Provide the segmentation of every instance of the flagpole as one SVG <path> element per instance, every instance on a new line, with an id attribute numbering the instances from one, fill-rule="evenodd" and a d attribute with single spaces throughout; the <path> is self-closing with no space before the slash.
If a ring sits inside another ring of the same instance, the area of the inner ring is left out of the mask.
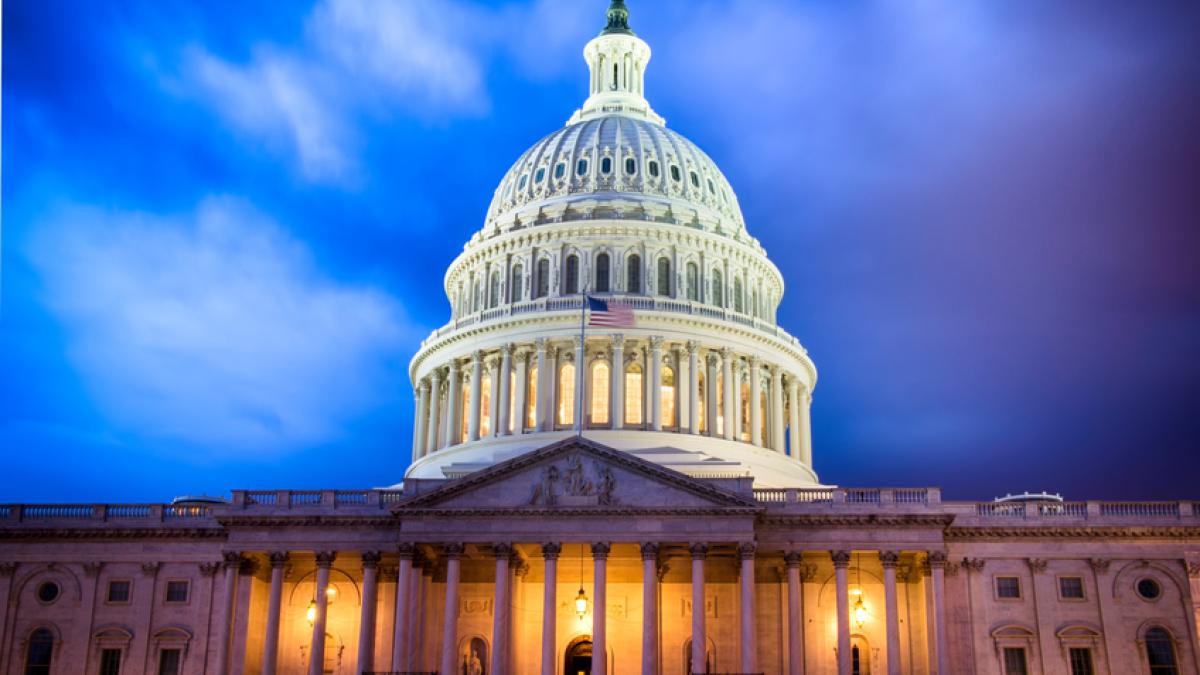
<path id="1" fill-rule="evenodd" d="M 586 345 L 585 340 L 586 318 L 588 303 L 588 294 L 587 285 L 585 284 L 581 298 L 580 341 L 580 348 L 579 352 L 581 357 L 576 365 L 575 415 L 578 420 L 577 437 L 582 438 L 585 420 L 583 408 L 583 402 L 584 370 L 586 358 Z"/>

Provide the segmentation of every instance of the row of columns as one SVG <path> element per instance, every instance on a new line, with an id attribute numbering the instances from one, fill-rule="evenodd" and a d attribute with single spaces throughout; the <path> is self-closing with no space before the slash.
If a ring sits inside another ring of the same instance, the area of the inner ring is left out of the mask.
<path id="1" fill-rule="evenodd" d="M 424 615 L 423 571 L 414 565 L 416 545 L 406 543 L 399 546 L 391 671 L 421 670 L 418 646 L 422 641 L 423 622 L 414 618 Z M 518 559 L 511 544 L 494 545 L 495 569 L 491 663 L 489 672 L 505 673 L 510 663 L 513 630 L 511 610 L 513 562 Z M 659 660 L 658 563 L 660 544 L 642 543 L 643 593 L 642 674 L 657 675 Z M 459 593 L 463 544 L 449 544 L 442 547 L 446 570 L 441 649 L 437 660 L 441 672 L 454 672 L 457 666 Z M 737 544 L 740 573 L 740 671 L 747 673 L 757 672 L 754 542 Z M 544 564 L 543 616 L 540 673 L 554 675 L 558 669 L 557 638 L 557 564 L 563 545 L 555 542 L 540 545 Z M 788 675 L 801 675 L 804 671 L 803 553 L 794 550 L 783 557 L 786 567 L 789 658 Z M 709 544 L 690 544 L 692 600 L 691 633 L 691 673 L 705 673 L 707 643 L 705 573 Z M 607 674 L 607 561 L 612 546 L 605 541 L 591 544 L 594 580 L 592 613 L 593 673 Z M 377 670 L 374 658 L 379 552 L 362 553 L 363 577 L 357 671 Z M 829 551 L 835 572 L 838 674 L 852 675 L 849 582 L 850 550 Z M 930 663 L 940 675 L 949 674 L 946 648 L 944 582 L 946 553 L 933 550 L 926 558 L 924 571 L 930 577 L 935 638 L 930 645 Z M 884 571 L 885 632 L 888 675 L 899 675 L 901 661 L 896 569 L 900 554 L 884 550 L 878 554 Z M 277 671 L 284 567 L 289 559 L 285 552 L 270 553 L 271 571 L 267 622 L 263 645 L 263 675 L 274 675 Z M 317 552 L 315 602 L 308 675 L 323 674 L 329 578 L 336 552 Z M 238 564 L 225 564 L 226 616 L 231 618 Z M 229 621 L 224 621 L 216 646 L 229 645 Z M 223 651 L 218 659 L 220 675 L 228 673 L 228 656 Z"/>
<path id="2" fill-rule="evenodd" d="M 658 431 L 673 424 L 678 431 L 700 435 L 700 411 L 703 404 L 707 435 L 732 440 L 747 437 L 750 444 L 788 454 L 797 462 L 811 467 L 810 390 L 797 375 L 785 373 L 781 366 L 764 364 L 758 357 L 748 357 L 745 371 L 739 366 L 742 359 L 729 348 L 704 350 L 697 341 L 687 341 L 674 351 L 676 420 L 664 420 L 660 392 L 664 339 L 653 335 L 648 339 L 643 373 L 645 428 Z M 570 427 L 577 430 L 585 426 L 589 398 L 583 393 L 594 388 L 583 340 L 575 338 L 571 349 L 555 347 L 545 339 L 538 339 L 531 349 L 506 343 L 494 354 L 472 353 L 465 373 L 458 359 L 450 360 L 443 387 L 443 368 L 436 368 L 418 383 L 414 446 L 414 461 L 446 447 L 483 438 L 482 418 L 484 411 L 482 384 L 485 366 L 492 385 L 487 411 L 489 437 L 555 429 L 554 409 L 558 391 L 557 365 L 561 359 L 583 364 L 582 389 L 576 393 Z M 625 426 L 625 336 L 618 334 L 610 336 L 608 423 L 602 426 L 619 430 Z M 749 383 L 749 430 L 742 430 L 742 392 L 738 375 L 746 372 Z M 529 401 L 528 368 L 532 358 L 537 367 L 536 400 Z M 465 408 L 468 423 L 463 434 L 461 392 L 465 380 L 469 388 Z M 764 368 L 769 371 L 768 394 L 764 409 L 762 393 Z M 529 407 L 533 406 L 533 427 L 527 430 L 526 417 Z M 723 395 L 718 398 L 718 373 L 723 383 Z M 702 402 L 700 389 L 701 374 L 706 384 Z M 717 429 L 718 416 L 723 418 L 723 428 Z M 515 379 L 515 392 L 509 385 Z"/>

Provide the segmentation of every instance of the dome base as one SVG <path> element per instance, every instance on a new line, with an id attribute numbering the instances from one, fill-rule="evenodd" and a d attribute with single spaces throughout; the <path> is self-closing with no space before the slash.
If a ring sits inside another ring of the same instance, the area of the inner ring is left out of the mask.
<path id="1" fill-rule="evenodd" d="M 584 431 L 584 437 L 695 478 L 727 478 L 751 475 L 757 488 L 810 488 L 823 487 L 812 469 L 779 452 L 738 442 L 698 435 L 654 431 L 596 429 Z M 405 477 L 429 479 L 456 478 L 575 435 L 573 430 L 558 431 L 488 438 L 443 449 L 414 462 Z"/>

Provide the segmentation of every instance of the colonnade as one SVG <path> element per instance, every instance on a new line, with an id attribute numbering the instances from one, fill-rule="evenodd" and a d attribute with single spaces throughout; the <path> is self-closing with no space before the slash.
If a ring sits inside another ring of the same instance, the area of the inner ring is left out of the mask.
<path id="1" fill-rule="evenodd" d="M 810 417 L 811 395 L 807 381 L 781 364 L 769 363 L 754 355 L 742 355 L 727 347 L 703 345 L 696 341 L 672 342 L 658 335 L 636 340 L 617 334 L 586 339 L 558 340 L 538 339 L 530 344 L 504 344 L 434 368 L 418 382 L 413 461 L 442 449 L 485 438 L 568 429 L 638 429 L 684 433 L 736 440 L 777 451 L 806 466 L 811 466 Z M 577 364 L 584 365 L 581 379 Z"/>
<path id="2" fill-rule="evenodd" d="M 416 544 L 399 544 L 392 650 L 389 663 L 374 663 L 379 552 L 361 553 L 363 569 L 357 672 L 434 670 L 454 673 L 459 664 L 459 616 L 462 544 L 433 545 L 445 570 L 440 627 L 427 625 L 421 617 L 435 614 L 433 603 L 439 602 L 432 586 L 432 561 L 422 558 Z M 755 599 L 755 564 L 757 544 L 747 541 L 717 543 L 695 542 L 685 547 L 691 562 L 691 673 L 706 673 L 707 644 L 705 576 L 711 550 L 736 550 L 739 573 L 739 668 L 742 673 L 759 673 Z M 851 675 L 850 551 L 789 551 L 785 553 L 788 660 L 787 675 L 801 675 L 804 671 L 805 617 L 803 583 L 813 578 L 813 562 L 822 557 L 832 562 L 835 578 L 838 674 Z M 513 585 L 529 568 L 511 543 L 499 543 L 489 547 L 495 562 L 492 636 L 489 672 L 504 673 L 513 668 Z M 661 663 L 659 589 L 659 566 L 667 545 L 649 541 L 640 545 L 643 576 L 642 658 L 640 671 L 645 675 L 658 675 Z M 540 663 L 541 675 L 556 675 L 561 664 L 556 632 L 558 619 L 557 568 L 563 544 L 552 542 L 539 545 L 544 569 Z M 592 673 L 609 673 L 607 643 L 607 566 L 612 544 L 594 541 L 590 546 L 593 569 L 592 618 Z M 930 618 L 935 638 L 929 642 L 930 672 L 948 674 L 944 609 L 945 552 L 935 550 L 924 555 L 924 572 L 930 579 Z M 887 675 L 901 673 L 901 638 L 897 596 L 898 551 L 878 551 L 883 570 Z M 318 551 L 308 675 L 321 675 L 323 669 L 330 568 L 338 554 Z M 287 553 L 270 553 L 271 575 L 262 661 L 264 675 L 276 675 L 278 662 L 281 602 Z M 238 564 L 225 565 L 227 585 L 237 576 Z M 439 628 L 441 637 L 439 649 L 424 647 Z"/>

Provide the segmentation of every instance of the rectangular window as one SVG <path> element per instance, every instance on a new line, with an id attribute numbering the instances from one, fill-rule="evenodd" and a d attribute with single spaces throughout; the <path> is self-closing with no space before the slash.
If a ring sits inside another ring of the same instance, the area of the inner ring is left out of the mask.
<path id="1" fill-rule="evenodd" d="M 1059 580 L 1059 590 L 1061 599 L 1070 600 L 1081 600 L 1085 599 L 1083 580 L 1081 577 L 1061 577 Z"/>
<path id="2" fill-rule="evenodd" d="M 127 580 L 114 580 L 109 582 L 107 594 L 107 602 L 112 603 L 125 603 L 130 602 L 131 582 Z"/>
<path id="3" fill-rule="evenodd" d="M 995 581 L 997 597 L 1001 599 L 1020 599 L 1021 597 L 1019 577 L 996 577 Z"/>
<path id="4" fill-rule="evenodd" d="M 122 652 L 118 649 L 103 649 L 101 652 L 100 666 L 99 675 L 119 675 L 120 669 Z"/>
<path id="5" fill-rule="evenodd" d="M 1011 648 L 1007 647 L 1003 649 L 1004 667 L 1004 671 L 1005 675 L 1028 675 L 1026 657 L 1024 648 Z"/>
<path id="6" fill-rule="evenodd" d="M 1094 675 L 1093 661 L 1091 655 L 1091 650 L 1087 648 L 1071 648 L 1069 651 L 1069 656 L 1071 671 L 1071 675 Z"/>
<path id="7" fill-rule="evenodd" d="M 165 601 L 169 603 L 185 603 L 188 601 L 189 589 L 189 582 L 185 580 L 173 580 L 167 582 L 165 597 Z"/>

